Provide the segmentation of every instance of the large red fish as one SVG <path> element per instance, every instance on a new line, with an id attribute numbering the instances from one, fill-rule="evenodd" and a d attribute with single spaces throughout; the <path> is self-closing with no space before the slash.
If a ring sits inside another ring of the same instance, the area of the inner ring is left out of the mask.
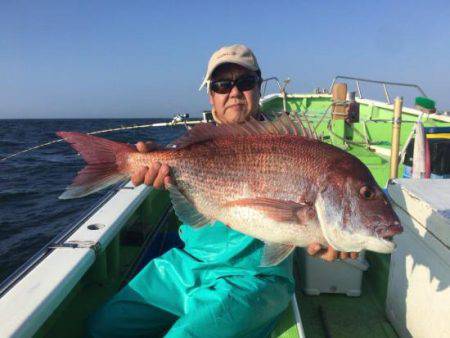
<path id="1" fill-rule="evenodd" d="M 273 122 L 261 122 L 252 120 L 240 125 L 218 125 L 206 124 L 196 126 L 183 137 L 163 150 L 159 150 L 148 153 L 140 153 L 132 146 L 85 134 L 66 132 L 57 133 L 78 151 L 88 164 L 60 197 L 64 199 L 82 197 L 129 177 L 142 166 L 148 166 L 155 161 L 168 164 L 176 184 L 168 187 L 175 211 L 181 221 L 199 227 L 215 220 L 219 220 L 236 230 L 264 241 L 266 245 L 262 265 L 267 266 L 277 264 L 289 255 L 296 246 L 304 247 L 315 242 L 332 246 L 337 250 L 351 252 L 366 249 L 384 253 L 392 252 L 394 245 L 390 238 L 403 230 L 388 200 L 365 165 L 349 153 L 311 137 L 299 120 L 294 123 L 289 117 L 284 116 Z"/>

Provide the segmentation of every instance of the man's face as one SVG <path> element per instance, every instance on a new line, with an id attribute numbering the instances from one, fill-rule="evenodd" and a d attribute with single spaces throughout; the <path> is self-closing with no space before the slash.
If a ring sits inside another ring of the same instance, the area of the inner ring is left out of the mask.
<path id="1" fill-rule="evenodd" d="M 223 94 L 217 93 L 211 90 L 209 96 L 209 100 L 215 113 L 214 117 L 217 123 L 241 123 L 247 120 L 251 116 L 257 114 L 259 110 L 260 86 L 258 82 L 253 89 L 241 92 L 235 85 L 229 93 Z M 218 67 L 213 74 L 212 81 L 225 80 L 235 80 L 244 75 L 255 75 L 256 73 L 236 64 L 225 64 Z"/>

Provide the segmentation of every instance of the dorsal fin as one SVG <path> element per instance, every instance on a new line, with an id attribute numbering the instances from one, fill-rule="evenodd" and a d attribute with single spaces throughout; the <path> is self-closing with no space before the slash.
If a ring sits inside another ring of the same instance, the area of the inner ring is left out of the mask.
<path id="1" fill-rule="evenodd" d="M 185 135 L 171 143 L 166 147 L 171 148 L 183 148 L 193 144 L 213 139 L 224 137 L 230 137 L 254 135 L 285 135 L 300 136 L 314 139 L 318 139 L 308 120 L 304 114 L 306 125 L 299 116 L 295 112 L 293 120 L 287 114 L 283 113 L 278 118 L 273 121 L 258 121 L 252 117 L 247 121 L 241 124 L 222 124 L 218 125 L 211 123 L 200 124 L 188 131 Z"/>

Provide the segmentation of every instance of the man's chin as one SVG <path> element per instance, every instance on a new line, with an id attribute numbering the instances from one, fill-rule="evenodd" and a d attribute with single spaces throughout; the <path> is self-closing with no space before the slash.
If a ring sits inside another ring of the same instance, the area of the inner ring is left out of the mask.
<path id="1" fill-rule="evenodd" d="M 244 109 L 232 109 L 230 108 L 226 113 L 227 119 L 229 123 L 243 123 L 248 115 L 247 111 Z"/>

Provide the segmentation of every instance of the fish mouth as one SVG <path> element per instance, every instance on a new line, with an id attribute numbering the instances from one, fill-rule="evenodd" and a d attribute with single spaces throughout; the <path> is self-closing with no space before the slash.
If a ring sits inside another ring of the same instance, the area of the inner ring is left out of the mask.
<path id="1" fill-rule="evenodd" d="M 377 236 L 377 239 L 375 239 L 369 244 L 367 249 L 382 253 L 392 253 L 396 246 L 396 245 L 393 241 L 393 237 L 403 231 L 403 227 L 401 226 L 399 222 L 396 222 L 391 225 L 387 227 L 378 228 L 376 232 Z"/>
<path id="2" fill-rule="evenodd" d="M 399 224 L 401 223 L 397 220 L 387 226 L 384 225 L 384 226 L 380 224 L 379 226 L 375 228 L 375 232 L 378 237 L 384 239 L 388 241 L 392 241 L 392 237 L 399 234 L 403 232 L 403 227 Z"/>
<path id="3" fill-rule="evenodd" d="M 387 227 L 385 227 L 381 228 L 376 231 L 377 235 L 383 239 L 388 241 L 392 241 L 393 237 L 394 236 L 403 232 L 403 227 L 397 222 L 395 222 L 395 223 Z"/>

